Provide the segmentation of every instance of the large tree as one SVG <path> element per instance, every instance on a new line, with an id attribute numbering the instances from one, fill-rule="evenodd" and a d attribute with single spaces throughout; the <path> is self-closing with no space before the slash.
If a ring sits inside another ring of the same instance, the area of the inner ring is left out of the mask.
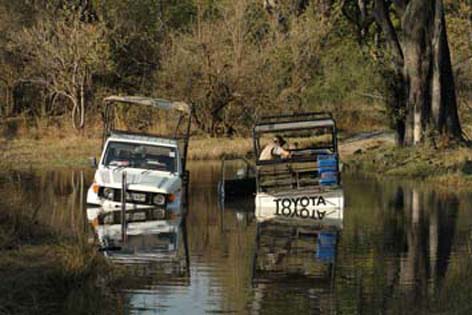
<path id="1" fill-rule="evenodd" d="M 382 34 L 388 52 L 383 54 L 392 61 L 393 82 L 390 86 L 390 97 L 388 101 L 400 144 L 409 145 L 414 145 L 440 137 L 458 140 L 462 140 L 462 132 L 457 111 L 457 104 L 454 81 L 447 35 L 443 0 L 347 0 L 345 4 L 345 14 L 359 26 L 361 36 L 373 29 Z"/>

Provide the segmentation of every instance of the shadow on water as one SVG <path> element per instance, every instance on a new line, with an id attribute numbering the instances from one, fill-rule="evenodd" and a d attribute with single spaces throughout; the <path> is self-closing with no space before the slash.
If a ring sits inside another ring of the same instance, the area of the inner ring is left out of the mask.
<path id="1" fill-rule="evenodd" d="M 320 233 L 287 225 L 258 224 L 254 218 L 252 198 L 242 198 L 221 207 L 216 189 L 220 170 L 218 163 L 190 163 L 190 186 L 188 215 L 185 220 L 164 226 L 162 221 L 150 224 L 144 228 L 147 232 L 130 235 L 127 244 L 120 244 L 119 233 L 110 229 L 98 232 L 102 254 L 117 266 L 128 266 L 125 279 L 114 287 L 108 298 L 127 314 L 194 314 L 217 313 L 268 314 L 355 314 L 448 313 L 467 314 L 471 307 L 470 294 L 472 287 L 472 233 L 471 193 L 458 194 L 436 190 L 419 182 L 393 180 L 383 181 L 363 177 L 358 174 L 344 174 L 346 205 L 342 232 L 320 237 Z M 92 171 L 67 170 L 63 171 L 42 171 L 8 174 L 0 179 L 0 214 L 8 213 L 28 218 L 52 232 L 68 237 L 78 234 L 90 235 L 82 197 L 91 181 Z M 84 313 L 105 303 L 93 297 L 93 289 L 85 285 L 69 291 L 68 298 L 52 301 L 60 306 L 54 309 L 69 310 L 74 296 L 81 302 L 73 313 Z"/>

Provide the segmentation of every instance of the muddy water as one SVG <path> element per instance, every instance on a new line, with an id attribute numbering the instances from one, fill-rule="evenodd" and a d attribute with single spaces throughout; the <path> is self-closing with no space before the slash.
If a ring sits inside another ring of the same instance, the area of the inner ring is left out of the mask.
<path id="1" fill-rule="evenodd" d="M 309 233 L 298 233 L 291 227 L 266 226 L 257 228 L 252 209 L 252 200 L 241 200 L 220 206 L 215 188 L 220 172 L 218 164 L 192 163 L 188 216 L 177 236 L 162 240 L 166 245 L 161 253 L 161 260 L 131 272 L 128 280 L 115 290 L 122 310 L 128 314 L 194 314 L 217 313 L 254 314 L 384 314 L 445 313 L 468 314 L 472 307 L 472 233 L 472 193 L 441 192 L 418 182 L 368 179 L 356 174 L 345 174 L 344 179 L 346 205 L 343 230 L 337 237 L 336 251 L 319 258 L 317 238 Z M 0 202 L 0 211 L 18 211 L 63 234 L 90 233 L 86 220 L 82 198 L 93 174 L 91 170 L 63 170 L 14 173 L 0 179 L 0 191 L 4 197 Z M 168 260 L 171 253 L 179 258 Z"/>

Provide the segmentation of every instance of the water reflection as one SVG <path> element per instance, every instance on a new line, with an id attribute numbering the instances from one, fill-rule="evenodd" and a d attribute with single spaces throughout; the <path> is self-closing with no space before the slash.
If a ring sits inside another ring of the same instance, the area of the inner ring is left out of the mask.
<path id="1" fill-rule="evenodd" d="M 6 173 L 0 176 L 0 192 L 2 196 L 0 199 L 0 211 L 20 217 L 26 218 L 37 224 L 47 226 L 49 230 L 60 233 L 66 236 L 76 236 L 83 233 L 88 229 L 88 223 L 84 209 L 84 196 L 86 192 L 86 187 L 92 174 L 91 170 L 83 169 L 72 170 L 68 169 L 62 169 L 58 170 L 36 170 Z"/>
<path id="2" fill-rule="evenodd" d="M 88 214 L 95 231 L 101 252 L 114 263 L 133 264 L 142 264 L 159 262 L 159 266 L 163 266 L 166 262 L 176 262 L 178 266 L 177 270 L 187 272 L 188 268 L 187 264 L 188 260 L 188 249 L 185 228 L 185 221 L 181 218 L 170 220 L 157 220 L 150 218 L 146 218 L 146 214 L 152 214 L 154 209 L 135 210 L 126 212 L 126 228 L 121 223 L 121 213 L 117 211 L 105 212 L 99 212 L 98 214 L 96 209 L 88 209 Z"/>
<path id="3" fill-rule="evenodd" d="M 338 231 L 329 230 L 311 229 L 306 227 L 300 228 L 295 225 L 268 223 L 259 223 L 256 236 L 256 248 L 254 256 L 253 285 L 253 297 L 251 303 L 251 311 L 256 314 L 263 313 L 281 314 L 288 313 L 330 313 L 335 310 L 334 297 L 336 250 L 337 240 L 339 236 Z"/>
<path id="4" fill-rule="evenodd" d="M 185 218 L 179 218 L 168 220 L 157 220 L 153 212 L 157 209 L 131 210 L 126 212 L 126 223 L 122 225 L 120 211 L 111 211 L 106 212 L 101 209 L 88 208 L 88 217 L 92 224 L 102 252 L 111 262 L 125 266 L 127 270 L 127 278 L 126 285 L 118 291 L 126 305 L 125 309 L 131 313 L 150 314 L 159 314 L 171 308 L 173 303 L 164 301 L 173 301 L 175 294 L 179 291 L 179 287 L 184 288 L 190 286 L 190 265 Z"/>
<path id="5" fill-rule="evenodd" d="M 185 221 L 168 223 L 156 222 L 131 226 L 131 230 L 142 231 L 128 234 L 128 242 L 123 245 L 119 228 L 107 227 L 98 232 L 103 254 L 122 265 L 131 265 L 129 279 L 114 291 L 120 296 L 127 312 L 132 314 L 221 313 L 262 314 L 337 313 L 347 314 L 394 313 L 466 313 L 472 305 L 469 292 L 472 288 L 472 234 L 471 194 L 438 191 L 419 182 L 377 180 L 346 174 L 344 178 L 346 205 L 342 232 L 322 241 L 318 234 L 288 226 L 258 226 L 254 216 L 254 198 L 241 199 L 221 205 L 215 186 L 219 178 L 219 164 L 192 163 L 188 214 Z M 88 226 L 81 198 L 84 194 L 82 180 L 87 185 L 91 179 L 91 172 L 80 170 L 38 171 L 8 174 L 0 179 L 0 211 L 26 216 L 64 235 L 83 232 Z"/>
<path id="6" fill-rule="evenodd" d="M 286 224 L 264 223 L 259 223 L 257 227 L 256 240 L 256 248 L 254 260 L 254 269 L 253 280 L 256 281 L 260 278 L 266 277 L 271 278 L 279 276 L 290 278 L 301 276 L 306 277 L 323 278 L 328 274 L 328 278 L 333 274 L 336 257 L 336 248 L 339 232 L 331 230 L 315 229 Z"/>
<path id="7" fill-rule="evenodd" d="M 449 192 L 437 192 L 418 182 L 388 183 L 359 178 L 349 178 L 345 186 L 350 187 L 349 202 L 354 209 L 349 214 L 340 250 L 341 256 L 337 271 L 341 278 L 337 280 L 341 289 L 337 294 L 350 296 L 355 302 L 341 304 L 343 310 L 369 313 L 379 309 L 413 313 L 423 310 L 441 309 L 442 305 L 436 302 L 441 293 L 453 254 L 453 243 L 460 249 L 462 241 L 457 238 L 457 220 L 461 207 L 458 196 Z M 462 219 L 468 221 L 468 228 L 470 231 L 470 214 L 462 212 Z"/>

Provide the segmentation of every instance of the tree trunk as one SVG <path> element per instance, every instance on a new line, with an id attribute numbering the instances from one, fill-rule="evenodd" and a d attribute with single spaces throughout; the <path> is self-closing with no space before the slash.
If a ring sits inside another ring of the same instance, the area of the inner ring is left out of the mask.
<path id="1" fill-rule="evenodd" d="M 390 94 L 388 105 L 392 121 L 397 133 L 398 144 L 413 145 L 425 142 L 438 137 L 443 137 L 461 141 L 463 137 L 458 115 L 454 81 L 449 50 L 443 4 L 442 0 L 398 0 L 394 1 L 380 0 L 374 0 L 373 16 L 387 41 L 391 53 L 394 76 L 398 78 L 395 83 L 389 82 L 387 90 Z M 366 0 L 356 0 L 359 10 L 366 9 Z M 397 16 L 401 22 L 401 27 L 395 27 L 391 16 Z"/>
<path id="2" fill-rule="evenodd" d="M 85 123 L 85 104 L 86 100 L 85 99 L 85 77 L 84 79 L 80 85 L 80 121 L 79 128 L 81 129 L 84 127 Z"/>
<path id="3" fill-rule="evenodd" d="M 7 117 L 13 114 L 14 112 L 14 87 L 7 85 L 5 88 L 5 107 L 3 112 L 3 116 Z"/>
<path id="4" fill-rule="evenodd" d="M 446 25 L 442 1 L 436 0 L 435 9 L 437 13 L 435 17 L 434 29 L 433 52 L 433 68 L 436 71 L 433 73 L 432 104 L 432 113 L 433 119 L 440 133 L 444 134 L 448 134 L 458 139 L 462 139 L 462 131 L 458 115 L 457 106 L 457 100 L 455 90 L 455 85 L 450 54 L 448 43 Z"/>
<path id="5" fill-rule="evenodd" d="M 404 75 L 407 86 L 407 113 L 405 123 L 405 133 L 404 144 L 409 145 L 415 145 L 426 141 L 439 135 L 458 140 L 462 140 L 462 133 L 457 112 L 457 104 L 449 49 L 442 0 L 412 0 L 406 8 L 402 24 L 404 35 L 403 45 L 404 63 Z"/>

